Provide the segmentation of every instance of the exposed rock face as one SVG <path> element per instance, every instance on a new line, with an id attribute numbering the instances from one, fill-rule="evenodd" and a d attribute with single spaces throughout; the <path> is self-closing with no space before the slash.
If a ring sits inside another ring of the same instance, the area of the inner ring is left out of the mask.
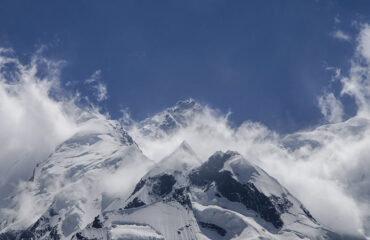
<path id="1" fill-rule="evenodd" d="M 168 169 L 160 163 L 151 170 L 140 180 L 127 200 L 117 200 L 103 212 L 103 227 L 97 232 L 91 224 L 84 230 L 75 235 L 74 239 L 111 239 L 103 236 L 109 236 L 117 228 L 128 228 L 132 230 L 133 226 L 145 226 L 151 229 L 152 233 L 148 238 L 143 237 L 142 232 L 135 233 L 136 238 L 131 236 L 131 239 L 154 239 L 154 235 L 161 239 L 246 239 L 250 237 L 269 239 L 336 239 L 338 236 L 322 228 L 298 200 L 291 196 L 288 191 L 261 169 L 251 164 L 239 154 L 229 151 L 225 153 L 217 152 L 201 165 L 194 164 L 192 170 L 187 167 L 176 169 L 172 168 Z M 121 239 L 125 239 L 126 233 L 122 233 Z M 164 158 L 167 163 L 169 158 Z M 191 155 L 191 151 L 186 151 Z"/>
<path id="2" fill-rule="evenodd" d="M 175 106 L 168 108 L 152 117 L 148 118 L 141 122 L 139 127 L 144 135 L 155 138 L 170 134 L 178 130 L 183 127 L 187 126 L 188 122 L 192 120 L 196 114 L 203 111 L 203 106 L 199 104 L 193 99 L 186 100 L 177 102 Z"/>
<path id="3" fill-rule="evenodd" d="M 265 220 L 272 223 L 277 228 L 283 227 L 283 222 L 280 217 L 280 214 L 289 208 L 292 204 L 289 200 L 280 198 L 276 196 L 267 197 L 255 187 L 253 183 L 241 183 L 234 179 L 231 172 L 222 169 L 225 162 L 237 153 L 232 152 L 228 152 L 225 154 L 217 153 L 210 157 L 210 159 L 199 168 L 195 170 L 190 174 L 189 178 L 192 184 L 202 187 L 206 187 L 213 183 L 214 183 L 219 193 L 230 201 L 234 202 L 238 202 L 244 205 L 247 209 L 251 209 L 260 215 Z"/>
<path id="4" fill-rule="evenodd" d="M 353 237 L 340 236 L 322 227 L 304 206 L 271 176 L 236 152 L 216 152 L 207 160 L 201 161 L 185 141 L 173 152 L 156 164 L 146 157 L 132 138 L 117 121 L 108 120 L 98 115 L 84 118 L 79 132 L 56 148 L 55 152 L 36 166 L 33 176 L 27 186 L 20 194 L 25 194 L 35 202 L 38 207 L 35 211 L 36 218 L 21 229 L 19 219 L 13 218 L 0 219 L 0 240 L 34 240 L 38 239 L 51 240 L 67 239 L 90 240 L 127 239 L 174 240 L 201 240 L 214 239 L 218 240 L 267 239 L 316 239 L 320 240 L 339 239 L 357 239 Z M 179 102 L 175 106 L 140 123 L 140 131 L 144 131 L 148 137 L 160 137 L 174 132 L 185 126 L 195 113 L 204 111 L 202 106 L 191 99 Z M 118 195 L 109 196 L 106 192 L 104 181 L 113 176 L 119 177 L 108 183 L 120 186 Z M 125 194 L 121 193 L 121 188 L 131 183 Z M 17 211 L 17 204 L 12 208 Z"/>

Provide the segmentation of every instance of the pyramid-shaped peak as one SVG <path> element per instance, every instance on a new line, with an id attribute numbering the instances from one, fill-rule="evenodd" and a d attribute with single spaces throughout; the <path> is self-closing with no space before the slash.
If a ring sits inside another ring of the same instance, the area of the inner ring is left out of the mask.
<path id="1" fill-rule="evenodd" d="M 197 155 L 186 141 L 183 141 L 173 152 L 166 157 L 161 160 L 159 164 L 163 166 L 164 167 L 175 170 L 182 170 L 187 169 L 198 166 L 202 163 L 201 162 Z"/>
<path id="2" fill-rule="evenodd" d="M 208 162 L 219 162 L 219 164 L 223 164 L 224 163 L 228 160 L 235 156 L 241 156 L 240 153 L 236 152 L 237 151 L 232 151 L 228 150 L 227 152 L 217 151 L 209 157 Z"/>
<path id="3" fill-rule="evenodd" d="M 175 150 L 173 153 L 175 153 L 177 151 L 185 151 L 191 154 L 192 155 L 196 156 L 196 154 L 190 145 L 184 140 Z"/>

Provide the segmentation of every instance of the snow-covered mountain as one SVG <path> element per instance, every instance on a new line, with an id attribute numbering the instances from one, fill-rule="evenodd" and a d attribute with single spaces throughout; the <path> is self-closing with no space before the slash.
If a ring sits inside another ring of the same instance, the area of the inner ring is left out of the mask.
<path id="1" fill-rule="evenodd" d="M 177 102 L 175 106 L 168 108 L 161 112 L 140 122 L 138 127 L 143 134 L 149 137 L 159 138 L 172 133 L 181 128 L 186 127 L 188 123 L 192 120 L 197 113 L 204 111 L 203 106 L 198 103 L 193 99 L 186 100 Z"/>
<path id="2" fill-rule="evenodd" d="M 225 153 L 217 152 L 201 165 L 189 171 L 187 168 L 169 169 L 164 165 L 156 166 L 140 180 L 129 198 L 124 201 L 117 201 L 110 206 L 82 231 L 75 234 L 74 239 L 233 239 L 341 239 L 338 235 L 324 229 L 314 218 L 305 207 L 274 179 L 262 170 L 249 162 L 236 152 L 229 151 Z M 188 159 L 196 159 L 192 152 L 183 149 L 190 147 L 183 144 L 173 153 L 188 152 Z M 164 160 L 169 161 L 172 154 Z"/>
<path id="3" fill-rule="evenodd" d="M 107 120 L 104 116 L 97 114 L 87 114 L 81 117 L 80 131 L 60 145 L 56 149 L 46 160 L 40 163 L 35 167 L 33 177 L 24 187 L 19 190 L 6 214 L 2 214 L 1 231 L 27 239 L 69 239 L 74 232 L 87 225 L 94 217 L 100 213 L 105 205 L 109 203 L 109 193 L 106 189 L 111 183 L 124 187 L 124 181 L 136 181 L 154 164 L 141 151 L 133 140 L 117 121 Z M 17 232 L 25 225 L 29 225 L 26 231 Z M 129 171 L 136 169 L 137 173 L 129 175 Z M 121 183 L 115 182 L 119 178 Z M 22 214 L 22 210 L 29 214 Z M 122 175 L 127 177 L 121 180 Z M 122 195 L 125 189 L 121 189 Z"/>
<path id="4" fill-rule="evenodd" d="M 104 115 L 87 113 L 81 117 L 78 132 L 56 148 L 50 156 L 35 167 L 33 177 L 18 188 L 7 209 L 0 214 L 0 240 L 11 239 L 75 239 L 79 240 L 118 239 L 236 239 L 348 239 L 325 228 L 310 214 L 309 210 L 273 177 L 235 151 L 216 152 L 207 159 L 200 159 L 189 144 L 185 141 L 169 155 L 156 163 L 145 156 L 138 145 L 118 121 L 108 120 Z M 179 102 L 174 106 L 140 123 L 140 131 L 150 138 L 160 138 L 186 126 L 187 122 L 198 112 L 204 111 L 202 106 L 191 99 L 186 101 Z"/>

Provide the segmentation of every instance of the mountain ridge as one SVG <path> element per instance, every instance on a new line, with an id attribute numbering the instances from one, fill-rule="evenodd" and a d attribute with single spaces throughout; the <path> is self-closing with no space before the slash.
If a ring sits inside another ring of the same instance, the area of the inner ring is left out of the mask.
<path id="1" fill-rule="evenodd" d="M 149 159 L 130 135 L 118 121 L 110 120 L 99 114 L 88 114 L 81 117 L 79 131 L 57 147 L 51 155 L 35 167 L 32 178 L 14 197 L 13 205 L 8 207 L 15 213 L 22 210 L 19 204 L 26 196 L 34 211 L 27 223 L 13 214 L 0 217 L 0 240 L 17 239 L 77 239 L 81 240 L 98 239 L 220 239 L 323 239 L 363 239 L 354 237 L 341 236 L 322 226 L 311 214 L 308 209 L 273 177 L 240 154 L 234 151 L 217 151 L 203 162 L 185 140 L 167 156 L 157 163 Z M 178 102 L 178 104 L 142 122 L 141 131 L 151 130 L 146 137 L 162 137 L 186 126 L 187 118 L 193 118 L 195 112 L 202 112 L 203 106 L 191 99 Z M 175 124 L 161 124 L 169 119 L 173 119 Z"/>
<path id="2" fill-rule="evenodd" d="M 176 182 L 179 178 L 166 172 L 159 173 L 155 175 L 146 175 L 140 180 L 129 198 L 114 209 L 110 209 L 98 217 L 103 220 L 103 224 L 97 230 L 91 225 L 75 235 L 73 239 L 110 239 L 103 236 L 109 236 L 111 231 L 117 228 L 130 228 L 134 226 L 145 226 L 151 228 L 156 235 L 160 234 L 158 239 L 232 239 L 242 239 L 250 233 L 255 237 L 262 236 L 268 239 L 300 239 L 305 236 L 311 239 L 336 239 L 329 237 L 334 234 L 320 226 L 317 222 L 298 200 L 294 199 L 282 186 L 283 197 L 272 195 L 268 198 L 256 188 L 252 182 L 248 185 L 237 182 L 238 191 L 231 183 L 225 190 L 223 182 L 230 183 L 233 173 L 223 169 L 225 163 L 232 162 L 236 160 L 246 161 L 240 154 L 230 151 L 225 153 L 218 151 L 200 166 L 188 172 L 187 185 L 182 182 Z M 156 221 L 157 215 L 153 216 L 148 213 L 157 214 L 163 211 L 172 213 L 168 217 L 171 221 L 163 220 L 164 227 Z M 251 200 L 258 198 L 259 202 L 251 201 L 252 205 L 240 198 L 234 196 L 241 196 L 246 189 L 252 189 L 249 193 Z M 128 230 L 123 232 L 119 239 L 136 239 Z M 236 227 L 221 219 L 231 217 L 232 222 L 239 222 Z M 286 217 L 290 214 L 297 218 L 297 223 Z M 140 233 L 137 233 L 137 239 L 147 239 L 141 237 Z M 173 216 L 183 218 L 176 221 Z M 244 204 L 244 210 L 239 210 Z M 222 178 L 221 183 L 216 180 Z"/>

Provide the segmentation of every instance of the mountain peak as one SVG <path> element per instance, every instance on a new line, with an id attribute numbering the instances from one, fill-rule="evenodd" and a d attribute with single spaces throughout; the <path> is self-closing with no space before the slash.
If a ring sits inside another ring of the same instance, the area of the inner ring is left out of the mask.
<path id="1" fill-rule="evenodd" d="M 325 229 L 321 228 L 302 204 L 287 192 L 283 191 L 272 194 L 267 194 L 259 188 L 262 183 L 273 187 L 282 189 L 282 185 L 275 185 L 274 179 L 267 174 L 259 175 L 259 169 L 252 165 L 236 152 L 230 151 L 225 152 L 218 151 L 210 157 L 208 161 L 190 171 L 186 172 L 180 170 L 160 172 L 144 176 L 137 184 L 129 199 L 116 201 L 103 214 L 102 220 L 96 228 L 93 222 L 83 230 L 77 233 L 73 239 L 91 239 L 106 240 L 105 236 L 110 234 L 114 235 L 117 229 L 129 229 L 132 236 L 120 231 L 119 235 L 120 239 L 175 239 L 181 240 L 200 239 L 263 239 L 339 239 Z M 168 168 L 171 163 L 178 163 L 177 153 L 185 153 L 187 157 L 192 152 L 190 146 L 184 141 L 178 148 L 163 161 L 171 161 L 163 165 Z M 133 226 L 144 226 L 151 230 L 150 236 L 143 238 L 143 231 L 131 231 Z M 249 175 L 249 168 L 256 170 L 248 180 L 237 178 L 245 174 Z"/>
<path id="2" fill-rule="evenodd" d="M 25 239 L 67 239 L 70 235 L 90 222 L 91 218 L 100 212 L 104 204 L 103 195 L 117 192 L 124 195 L 124 191 L 107 187 L 113 180 L 117 186 L 116 178 L 129 169 L 135 169 L 135 175 L 126 176 L 127 180 L 131 179 L 135 182 L 152 167 L 153 162 L 144 155 L 128 133 L 123 128 L 118 121 L 110 120 L 100 115 L 85 115 L 87 116 L 80 124 L 79 131 L 58 146 L 50 156 L 35 167 L 32 182 L 28 182 L 26 187 L 20 189 L 21 195 L 25 194 L 35 203 L 32 214 L 37 217 L 30 219 L 25 219 L 13 214 L 0 216 L 2 231 L 22 229 L 25 224 L 30 227 L 26 230 L 35 238 L 21 238 Z M 19 202 L 23 201 L 21 197 L 16 196 L 9 207 L 19 211 Z M 48 234 L 56 235 L 49 238 Z M 52 233 L 48 232 L 52 229 Z"/>
<path id="3" fill-rule="evenodd" d="M 228 151 L 224 153 L 225 152 L 220 151 L 216 151 L 213 155 L 211 155 L 207 161 L 204 165 L 204 166 L 208 166 L 214 168 L 222 169 L 225 163 L 230 159 L 235 156 L 241 156 L 238 152 L 232 151 Z"/>
<path id="4" fill-rule="evenodd" d="M 162 159 L 159 163 L 160 168 L 164 170 L 168 170 L 171 171 L 175 170 L 182 171 L 187 171 L 191 169 L 200 165 L 201 161 L 191 147 L 186 141 L 183 141 L 173 152 L 166 157 Z"/>
<path id="5" fill-rule="evenodd" d="M 196 156 L 196 154 L 191 147 L 186 141 L 185 139 L 183 142 L 182 140 L 182 142 L 174 152 L 183 150 L 184 151 L 188 152 L 189 153 L 194 156 Z"/>
<path id="6" fill-rule="evenodd" d="M 139 127 L 144 135 L 156 138 L 160 138 L 173 133 L 179 129 L 188 126 L 197 114 L 203 112 L 204 106 L 196 102 L 194 99 L 190 98 L 190 99 L 179 101 L 172 107 L 170 107 L 159 113 L 140 122 Z"/>
<path id="7" fill-rule="evenodd" d="M 189 99 L 178 101 L 174 107 L 172 108 L 174 111 L 183 110 L 194 109 L 198 109 L 202 106 L 200 104 L 196 102 L 193 98 L 189 98 Z"/>

